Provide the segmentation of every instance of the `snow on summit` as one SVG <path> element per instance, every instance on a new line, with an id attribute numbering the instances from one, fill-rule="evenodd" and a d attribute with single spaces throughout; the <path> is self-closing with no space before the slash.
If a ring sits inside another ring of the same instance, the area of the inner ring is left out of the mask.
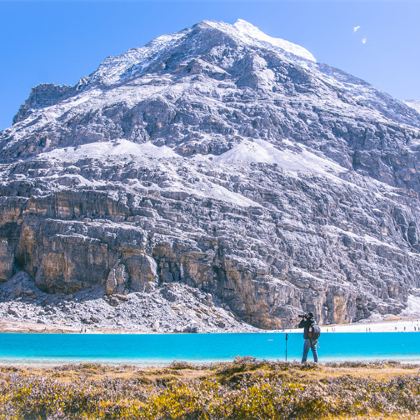
<path id="1" fill-rule="evenodd" d="M 271 37 L 263 32 L 258 28 L 250 23 L 242 19 L 238 19 L 233 26 L 242 34 L 247 37 L 271 44 L 297 56 L 306 59 L 310 61 L 316 62 L 315 57 L 307 50 L 301 46 L 280 38 Z"/>
<path id="2" fill-rule="evenodd" d="M 314 62 L 316 62 L 315 57 L 307 50 L 301 46 L 280 38 L 271 37 L 263 32 L 257 27 L 250 23 L 242 19 L 238 19 L 233 25 L 222 22 L 208 21 L 204 22 L 210 26 L 211 26 L 227 33 L 236 39 L 246 44 L 262 44 L 265 46 L 269 45 L 270 46 L 281 49 L 287 53 L 293 54 L 294 56 Z"/>

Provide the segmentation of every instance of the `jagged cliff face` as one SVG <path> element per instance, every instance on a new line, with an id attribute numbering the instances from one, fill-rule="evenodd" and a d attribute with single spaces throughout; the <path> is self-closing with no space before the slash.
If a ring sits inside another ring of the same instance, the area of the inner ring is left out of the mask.
<path id="1" fill-rule="evenodd" d="M 363 81 L 318 62 L 304 48 L 266 35 L 242 20 L 234 25 L 206 21 L 176 34 L 160 37 L 144 47 L 105 60 L 96 71 L 73 87 L 46 85 L 35 88 L 16 116 L 14 125 L 0 134 L 0 280 L 5 281 L 20 271 L 26 272 L 38 288 L 49 293 L 71 293 L 100 286 L 105 294 L 153 293 L 176 282 L 206 292 L 236 318 L 258 327 L 269 328 L 288 325 L 297 312 L 311 309 L 323 323 L 356 321 L 374 314 L 401 313 L 410 295 L 416 295 L 420 287 L 419 198 L 420 115 L 415 109 L 380 92 Z"/>

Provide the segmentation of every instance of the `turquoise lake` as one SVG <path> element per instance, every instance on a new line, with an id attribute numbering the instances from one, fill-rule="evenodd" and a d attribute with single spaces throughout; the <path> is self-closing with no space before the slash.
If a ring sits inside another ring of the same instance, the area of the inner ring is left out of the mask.
<path id="1" fill-rule="evenodd" d="M 46 334 L 0 333 L 0 362 L 24 361 L 33 362 L 84 361 L 113 362 L 130 362 L 142 364 L 168 363 L 174 360 L 193 361 L 219 361 L 232 360 L 238 356 L 252 356 L 260 359 L 285 360 L 286 342 L 284 333 L 232 333 L 210 334 Z M 347 360 L 386 360 L 420 361 L 420 332 L 394 333 L 378 333 L 326 333 L 321 336 L 318 349 L 320 361 Z M 301 334 L 288 334 L 288 361 L 299 360 L 302 352 L 303 340 Z M 310 352 L 308 360 L 312 360 Z"/>

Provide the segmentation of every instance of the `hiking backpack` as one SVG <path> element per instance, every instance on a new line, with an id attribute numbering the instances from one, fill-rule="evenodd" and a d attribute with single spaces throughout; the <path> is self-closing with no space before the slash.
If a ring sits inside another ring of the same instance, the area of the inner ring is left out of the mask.
<path id="1" fill-rule="evenodd" d="M 309 338 L 314 340 L 318 340 L 321 334 L 321 330 L 319 326 L 316 324 L 309 327 L 309 329 L 308 334 Z"/>

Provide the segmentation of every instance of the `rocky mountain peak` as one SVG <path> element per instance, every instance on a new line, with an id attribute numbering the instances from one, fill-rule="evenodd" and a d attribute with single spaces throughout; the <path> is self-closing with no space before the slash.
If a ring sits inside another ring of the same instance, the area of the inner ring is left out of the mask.
<path id="1" fill-rule="evenodd" d="M 286 58 L 315 61 L 313 55 L 303 47 L 281 39 L 270 37 L 253 25 L 240 19 L 234 24 L 212 21 L 203 21 L 179 32 L 172 34 L 159 36 L 144 47 L 132 49 L 121 55 L 107 58 L 89 78 L 88 85 L 99 83 L 107 86 L 140 76 L 144 73 L 150 73 L 151 69 L 163 70 L 168 69 L 173 72 L 173 66 L 167 66 L 176 60 L 200 57 L 208 62 L 220 65 L 223 69 L 229 68 L 235 58 L 234 50 L 246 48 L 272 50 Z"/>
<path id="2" fill-rule="evenodd" d="M 405 103 L 340 70 L 318 63 L 304 48 L 267 35 L 241 19 L 234 24 L 205 21 L 174 34 L 158 37 L 145 46 L 105 60 L 96 70 L 73 87 L 38 86 L 20 112 L 14 125 L 0 133 L 0 280 L 5 280 L 4 299 L 11 299 L 10 291 L 21 277 L 46 294 L 88 293 L 95 288 L 94 298 L 142 294 L 126 307 L 136 312 L 136 302 L 150 301 L 156 315 L 155 297 L 168 301 L 161 308 L 175 307 L 184 289 L 188 295 L 181 305 L 199 304 L 202 325 L 236 325 L 233 318 L 260 327 L 284 327 L 298 311 L 311 310 L 323 322 L 343 322 L 401 312 L 416 296 L 420 287 L 419 198 L 420 114 Z"/>

